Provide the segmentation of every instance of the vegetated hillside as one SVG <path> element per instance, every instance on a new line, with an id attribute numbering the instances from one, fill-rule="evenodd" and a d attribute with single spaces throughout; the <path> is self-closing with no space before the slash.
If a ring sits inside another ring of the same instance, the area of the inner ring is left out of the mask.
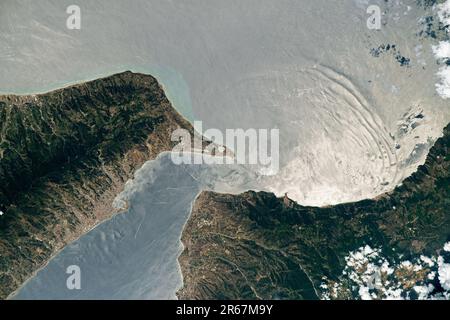
<path id="1" fill-rule="evenodd" d="M 171 132 L 180 127 L 193 131 L 192 127 L 173 108 L 155 78 L 147 75 L 126 72 L 117 75 L 65 88 L 45 94 L 25 96 L 0 96 L 0 210 L 4 213 L 0 217 L 0 298 L 6 298 L 37 270 L 44 265 L 55 252 L 116 212 L 112 205 L 114 197 L 122 191 L 125 182 L 133 177 L 133 173 L 146 161 L 154 158 L 161 152 L 171 150 L 176 142 L 171 142 Z"/>
<path id="2" fill-rule="evenodd" d="M 271 193 L 259 192 L 249 192 L 239 195 L 233 195 L 204 192 L 197 198 L 192 214 L 184 230 L 182 239 L 185 249 L 179 259 L 184 279 L 184 286 L 177 294 L 182 299 L 315 299 L 321 297 L 320 286 L 324 278 L 337 281 L 346 264 L 345 257 L 353 250 L 365 245 L 380 248 L 387 257 L 397 257 L 401 255 L 406 259 L 423 254 L 435 254 L 450 237 L 450 125 L 444 129 L 444 136 L 437 141 L 431 150 L 424 165 L 392 192 L 374 199 L 322 208 L 300 206 L 287 198 L 278 198 Z"/>

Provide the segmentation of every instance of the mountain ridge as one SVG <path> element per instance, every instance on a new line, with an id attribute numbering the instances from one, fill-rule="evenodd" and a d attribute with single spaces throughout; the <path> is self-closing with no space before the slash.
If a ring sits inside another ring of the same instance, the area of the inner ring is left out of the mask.
<path id="1" fill-rule="evenodd" d="M 406 258 L 425 254 L 435 254 L 450 237 L 450 124 L 444 130 L 444 136 L 438 139 L 428 154 L 426 162 L 399 186 L 392 191 L 371 199 L 319 208 L 302 206 L 287 198 L 278 198 L 272 193 L 251 191 L 238 195 L 203 192 L 197 197 L 190 217 L 184 228 L 181 241 L 185 247 L 179 259 L 185 285 L 176 293 L 180 299 L 321 299 L 321 287 L 324 278 L 337 282 L 346 263 L 345 259 L 350 252 L 366 245 L 381 249 L 392 260 L 401 255 Z"/>
<path id="2" fill-rule="evenodd" d="M 123 190 L 123 186 L 146 161 L 153 159 L 162 152 L 171 150 L 176 143 L 171 141 L 171 133 L 178 128 L 184 128 L 193 133 L 193 127 L 171 105 L 158 81 L 150 75 L 136 74 L 128 71 L 92 81 L 73 85 L 47 93 L 23 96 L 17 95 L 0 95 L 0 210 L 4 213 L 0 219 L 0 298 L 6 298 L 19 288 L 22 283 L 43 266 L 56 252 L 118 211 L 112 207 L 113 199 Z"/>

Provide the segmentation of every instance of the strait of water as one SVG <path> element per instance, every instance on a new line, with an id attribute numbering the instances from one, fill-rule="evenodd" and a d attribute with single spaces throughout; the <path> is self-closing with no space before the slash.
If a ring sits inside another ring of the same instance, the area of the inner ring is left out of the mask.
<path id="1" fill-rule="evenodd" d="M 64 249 L 20 289 L 16 299 L 39 298 L 173 298 L 182 281 L 176 262 L 182 248 L 179 238 L 196 195 L 203 189 L 237 193 L 248 189 L 267 190 L 282 196 L 286 191 L 291 198 L 304 205 L 326 205 L 369 198 L 392 189 L 424 160 L 429 147 L 450 120 L 448 104 L 435 91 L 437 66 L 432 50 L 433 39 L 417 36 L 423 28 L 421 18 L 434 13 L 430 9 L 417 6 L 417 0 L 391 1 L 369 1 L 380 6 L 383 13 L 383 26 L 377 32 L 366 27 L 368 0 L 264 0 L 102 1 L 78 0 L 82 15 L 82 30 L 68 30 L 65 25 L 71 0 L 3 0 L 0 4 L 0 92 L 24 94 L 48 91 L 68 84 L 93 79 L 126 70 L 153 74 L 161 82 L 174 106 L 189 120 L 202 120 L 205 129 L 250 128 L 279 129 L 281 170 L 276 176 L 262 179 L 245 167 L 175 166 L 165 154 L 146 164 L 137 174 L 138 178 L 126 187 L 123 196 L 129 199 L 130 209 L 103 223 Z M 67 290 L 65 269 L 70 265 L 79 265 L 82 273 L 82 290 Z M 385 44 L 396 45 L 396 50 L 373 55 L 371 50 Z M 399 65 L 398 55 L 410 59 L 410 65 Z"/>

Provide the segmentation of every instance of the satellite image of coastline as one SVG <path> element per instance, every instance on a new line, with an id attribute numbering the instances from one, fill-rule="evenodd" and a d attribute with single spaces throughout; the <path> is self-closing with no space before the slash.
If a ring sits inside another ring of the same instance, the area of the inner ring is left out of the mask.
<path id="1" fill-rule="evenodd" d="M 219 314 L 228 317 L 277 314 L 277 301 L 334 300 L 450 300 L 450 0 L 134 0 L 0 0 L 0 300 L 173 300 L 173 314 L 209 317 Z"/>

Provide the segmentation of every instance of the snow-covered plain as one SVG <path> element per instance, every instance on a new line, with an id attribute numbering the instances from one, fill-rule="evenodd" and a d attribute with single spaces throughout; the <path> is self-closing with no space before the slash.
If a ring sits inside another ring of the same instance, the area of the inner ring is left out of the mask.
<path id="1" fill-rule="evenodd" d="M 437 10 L 419 8 L 416 1 L 370 1 L 370 5 L 379 4 L 383 13 L 381 30 L 370 30 L 366 27 L 368 0 L 332 0 L 230 0 L 100 1 L 78 0 L 82 15 L 81 30 L 67 30 L 66 25 L 66 8 L 73 3 L 67 0 L 5 0 L 0 3 L 0 92 L 21 94 L 40 92 L 126 70 L 153 74 L 162 82 L 173 104 L 188 120 L 202 120 L 205 128 L 231 129 L 252 128 L 280 129 L 280 173 L 273 177 L 258 177 L 244 168 L 223 170 L 239 170 L 229 191 L 238 192 L 250 188 L 272 191 L 279 195 L 288 192 L 289 197 L 304 205 L 324 205 L 357 200 L 376 196 L 395 187 L 423 161 L 430 146 L 450 119 L 450 107 L 436 89 L 441 70 L 435 55 L 438 41 L 416 35 L 423 27 L 419 20 L 426 15 L 437 15 Z M 160 205 L 155 198 L 141 196 L 152 192 L 168 198 L 167 190 L 175 187 L 161 170 L 140 182 L 143 189 L 130 197 L 131 210 L 100 226 L 65 249 L 22 289 L 17 297 L 139 298 L 174 297 L 174 291 L 181 282 L 180 273 L 174 273 L 182 225 L 187 218 L 192 200 L 205 183 L 199 181 L 188 187 L 192 177 L 187 175 L 175 181 L 190 191 L 177 194 L 178 204 Z M 68 291 L 65 285 L 65 267 L 81 263 L 86 287 L 78 292 Z M 374 56 L 371 50 L 387 44 L 396 46 L 397 54 L 411 60 L 409 65 L 402 65 L 391 51 Z M 151 225 L 144 234 L 149 238 L 138 239 L 128 236 L 143 227 L 139 216 L 146 217 Z M 162 285 L 169 277 L 174 284 Z M 160 159 L 153 166 L 165 166 Z"/>

